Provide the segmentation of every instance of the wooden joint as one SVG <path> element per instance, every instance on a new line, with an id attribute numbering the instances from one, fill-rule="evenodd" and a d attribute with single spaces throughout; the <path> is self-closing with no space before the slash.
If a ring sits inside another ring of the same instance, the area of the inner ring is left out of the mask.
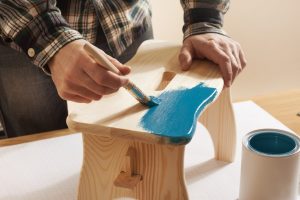
<path id="1" fill-rule="evenodd" d="M 115 180 L 114 183 L 115 186 L 127 188 L 131 189 L 135 187 L 142 179 L 142 175 L 136 174 L 134 168 L 134 162 L 136 158 L 136 151 L 133 147 L 129 147 L 125 157 L 125 164 L 122 169 L 120 173 Z"/>

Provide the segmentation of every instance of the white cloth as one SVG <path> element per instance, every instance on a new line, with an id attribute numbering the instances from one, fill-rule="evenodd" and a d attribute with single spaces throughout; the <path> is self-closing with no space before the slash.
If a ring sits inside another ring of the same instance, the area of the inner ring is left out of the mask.
<path id="1" fill-rule="evenodd" d="M 0 148 L 0 200 L 75 200 L 82 160 L 82 139 L 80 133 L 71 135 L 44 140 Z M 263 128 L 276 128 L 291 131 L 281 123 L 251 101 L 234 103 L 234 108 L 236 117 L 238 138 L 237 139 L 237 148 L 236 159 L 232 164 L 214 160 L 213 146 L 207 131 L 201 124 L 197 124 L 197 129 L 193 139 L 186 147 L 185 160 L 185 170 L 186 180 L 189 196 L 191 200 L 234 200 L 238 199 L 240 170 L 241 142 L 242 136 L 253 130 Z"/>

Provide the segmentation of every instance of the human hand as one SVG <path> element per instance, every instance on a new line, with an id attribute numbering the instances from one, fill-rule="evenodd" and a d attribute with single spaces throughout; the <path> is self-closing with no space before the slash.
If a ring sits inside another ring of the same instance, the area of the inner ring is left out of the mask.
<path id="1" fill-rule="evenodd" d="M 246 65 L 245 57 L 240 44 L 229 38 L 225 36 L 219 34 L 213 33 L 209 33 L 205 34 L 194 35 L 189 37 L 185 39 L 179 55 L 179 59 L 181 66 L 183 70 L 188 70 L 190 67 L 194 58 L 199 58 L 201 59 L 206 58 L 210 60 L 218 65 L 221 71 L 224 81 L 225 86 L 229 87 L 232 83 L 238 74 L 243 70 Z"/>
<path id="2" fill-rule="evenodd" d="M 82 40 L 75 40 L 59 50 L 48 63 L 49 68 L 51 72 L 52 79 L 57 89 L 59 96 L 63 99 L 73 101 L 80 103 L 88 103 L 94 100 L 99 100 L 102 96 L 116 92 L 121 87 L 127 84 L 129 80 L 123 76 L 130 72 L 130 68 L 122 64 L 102 51 L 107 57 L 120 71 L 122 75 L 108 71 L 95 62 L 86 52 L 83 48 L 84 44 L 88 41 Z"/>

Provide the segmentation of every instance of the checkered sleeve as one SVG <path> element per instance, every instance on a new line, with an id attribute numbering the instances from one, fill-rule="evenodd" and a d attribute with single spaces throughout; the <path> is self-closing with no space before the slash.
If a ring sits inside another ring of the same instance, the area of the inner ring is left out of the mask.
<path id="1" fill-rule="evenodd" d="M 226 35 L 225 31 L 222 29 L 223 23 L 223 17 L 229 8 L 230 0 L 181 0 L 181 4 L 183 8 L 184 12 L 184 25 L 183 27 L 184 39 L 192 35 L 206 33 L 216 33 Z"/>
<path id="2" fill-rule="evenodd" d="M 77 39 L 81 39 L 82 37 L 80 33 L 70 28 L 68 24 L 62 16 L 59 9 L 56 6 L 56 0 L 37 0 L 33 1 L 27 0 L 0 0 L 0 32 L 1 36 L 5 41 L 9 41 L 14 43 L 22 49 L 32 61 L 36 65 L 44 69 L 44 67 L 51 57 L 61 48 L 68 43 Z"/>

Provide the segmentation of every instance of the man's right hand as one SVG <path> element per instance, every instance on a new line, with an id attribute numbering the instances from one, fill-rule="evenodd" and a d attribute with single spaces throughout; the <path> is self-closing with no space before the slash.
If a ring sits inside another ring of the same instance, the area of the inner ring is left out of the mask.
<path id="1" fill-rule="evenodd" d="M 61 48 L 48 63 L 49 68 L 51 72 L 52 78 L 57 89 L 59 96 L 63 99 L 83 103 L 88 103 L 94 100 L 99 100 L 104 95 L 116 92 L 121 87 L 127 84 L 129 80 L 123 76 L 130 72 L 130 68 L 122 64 L 115 59 L 107 55 L 103 52 L 108 58 L 120 71 L 123 75 L 116 74 L 107 70 L 99 65 L 87 54 L 83 48 L 84 44 L 88 41 L 82 40 L 76 40 Z"/>

